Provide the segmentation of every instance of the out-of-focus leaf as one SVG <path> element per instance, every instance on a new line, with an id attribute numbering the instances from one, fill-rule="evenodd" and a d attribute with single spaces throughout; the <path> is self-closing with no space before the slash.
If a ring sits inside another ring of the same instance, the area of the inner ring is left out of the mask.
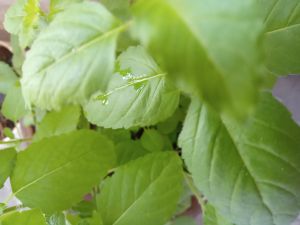
<path id="1" fill-rule="evenodd" d="M 43 215 L 40 210 L 36 209 L 34 209 L 30 210 L 21 212 L 16 211 L 4 214 L 0 216 L 0 224 L 3 225 L 47 225 L 46 221 Z"/>
<path id="2" fill-rule="evenodd" d="M 5 15 L 4 28 L 10 33 L 15 35 L 19 35 L 20 44 L 24 48 L 29 46 L 38 33 L 42 22 L 41 19 L 41 12 L 39 4 L 39 0 L 17 0 L 17 2 L 11 6 Z"/>
<path id="3" fill-rule="evenodd" d="M 140 0 L 133 5 L 134 18 L 133 35 L 139 39 L 150 51 L 171 77 L 185 83 L 188 88 L 188 92 L 199 96 L 217 110 L 239 116 L 244 116 L 251 111 L 257 100 L 264 75 L 261 43 L 263 32 L 263 21 L 259 12 L 256 0 L 229 0 L 225 1 L 213 0 Z"/>

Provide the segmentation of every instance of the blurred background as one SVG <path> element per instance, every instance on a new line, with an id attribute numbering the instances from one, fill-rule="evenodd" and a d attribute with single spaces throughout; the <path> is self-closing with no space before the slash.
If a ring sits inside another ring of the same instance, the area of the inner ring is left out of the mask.
<path id="1" fill-rule="evenodd" d="M 273 94 L 281 101 L 282 101 L 291 112 L 295 121 L 300 125 L 300 76 L 292 75 L 281 78 L 279 78 L 273 90 Z M 8 33 L 4 30 L 3 25 L 4 15 L 9 6 L 15 1 L 13 0 L 0 0 L 0 60 L 2 60 L 9 56 L 9 52 L 6 50 L 9 49 L 9 40 L 10 38 Z M 194 201 L 192 208 L 185 213 L 193 215 L 197 218 L 199 225 L 201 225 L 201 217 L 199 214 L 199 208 Z M 9 184 L 5 184 L 7 185 L 0 191 L 0 202 L 4 200 L 8 195 L 10 191 Z M 48 0 L 41 0 L 42 7 L 46 8 Z M 300 225 L 300 216 L 299 219 L 291 225 Z M 10 204 L 16 204 L 17 202 L 16 200 Z"/>

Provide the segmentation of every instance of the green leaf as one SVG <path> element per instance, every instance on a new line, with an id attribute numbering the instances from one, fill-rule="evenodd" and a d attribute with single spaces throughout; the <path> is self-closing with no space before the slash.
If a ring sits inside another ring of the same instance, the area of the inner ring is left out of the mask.
<path id="1" fill-rule="evenodd" d="M 20 45 L 19 41 L 18 36 L 14 35 L 11 35 L 10 44 L 11 44 L 13 56 L 12 61 L 13 66 L 15 70 L 18 74 L 22 74 L 22 66 L 25 58 L 25 54 Z"/>
<path id="2" fill-rule="evenodd" d="M 141 126 L 152 125 L 164 120 L 172 115 L 178 105 L 179 99 L 179 92 L 169 81 L 165 79 L 165 75 L 145 50 L 141 47 L 131 47 L 118 57 L 119 73 L 113 75 L 109 85 L 108 92 L 95 94 L 85 107 L 85 112 L 86 116 L 90 122 L 106 128 L 127 128 L 137 126 Z"/>
<path id="3" fill-rule="evenodd" d="M 35 135 L 35 140 L 39 140 L 43 138 L 58 135 L 76 130 L 77 125 L 79 121 L 80 115 L 81 114 L 80 107 L 76 106 L 67 106 L 58 111 L 54 111 L 50 112 L 46 115 L 38 126 L 37 131 Z"/>
<path id="4" fill-rule="evenodd" d="M 70 207 L 75 203 L 80 201 L 84 195 L 90 191 L 93 186 L 97 185 L 100 181 L 115 164 L 115 155 L 112 143 L 106 138 L 97 132 L 86 130 L 81 130 L 59 136 L 51 137 L 35 143 L 31 144 L 27 150 L 19 153 L 15 169 L 11 179 L 12 186 L 15 196 L 21 200 L 23 204 L 29 207 L 37 207 L 47 213 L 51 213 L 66 209 Z"/>
<path id="5" fill-rule="evenodd" d="M 204 225 L 233 225 L 230 223 L 225 219 L 221 216 L 219 214 L 213 206 L 209 204 L 207 204 L 206 206 L 205 204 L 205 209 L 203 217 Z"/>
<path id="6" fill-rule="evenodd" d="M 111 12 L 115 15 L 125 20 L 130 18 L 130 4 L 131 0 L 100 0 L 101 3 Z"/>
<path id="7" fill-rule="evenodd" d="M 300 30 L 300 4 L 298 0 L 292 0 L 288 1 L 282 0 L 259 0 L 259 4 L 262 10 L 263 15 L 265 19 L 266 29 L 266 33 L 265 35 L 267 63 L 268 69 L 275 74 L 279 75 L 300 74 L 300 66 L 299 62 L 300 54 L 300 46 L 299 42 Z"/>
<path id="8" fill-rule="evenodd" d="M 88 200 L 83 200 L 79 202 L 79 203 L 72 207 L 72 211 L 77 213 L 75 214 L 77 215 L 81 218 L 85 218 L 90 217 L 94 214 L 93 213 L 96 209 L 96 203 L 95 198 L 90 199 L 92 200 L 86 201 Z"/>
<path id="9" fill-rule="evenodd" d="M 241 225 L 288 225 L 297 217 L 300 207 L 300 182 L 298 178 L 300 174 L 300 155 L 298 151 L 300 147 L 300 129 L 292 119 L 290 113 L 268 93 L 264 93 L 257 110 L 246 122 L 241 124 L 231 119 L 219 117 L 214 111 L 194 100 L 190 107 L 178 144 L 183 148 L 183 157 L 193 177 L 195 183 L 221 215 L 227 218 L 232 222 Z"/>
<path id="10" fill-rule="evenodd" d="M 116 144 L 116 148 L 115 148 L 117 156 L 117 165 L 120 165 L 118 166 L 125 164 L 129 162 L 145 155 L 149 153 L 148 151 L 143 148 L 142 144 L 138 141 L 126 140 L 128 141 L 123 141 Z"/>
<path id="11" fill-rule="evenodd" d="M 182 171 L 181 162 L 178 156 L 170 151 L 163 153 L 153 153 L 120 167 L 112 177 L 107 179 L 97 201 L 97 204 L 103 220 L 104 224 L 117 225 L 138 225 L 142 224 L 147 225 L 162 225 L 171 217 L 172 213 L 176 210 L 176 206 L 182 191 Z"/>
<path id="12" fill-rule="evenodd" d="M 39 209 L 32 209 L 34 210 L 30 210 L 21 212 L 16 211 L 2 215 L 1 217 L 0 215 L 0 224 L 3 225 L 47 225 L 44 217 Z"/>
<path id="13" fill-rule="evenodd" d="M 10 128 L 6 127 L 3 129 L 3 135 L 4 133 L 5 137 L 7 137 L 11 139 L 14 139 L 15 137 L 12 130 Z"/>
<path id="14" fill-rule="evenodd" d="M 195 219 L 192 218 L 187 216 L 181 216 L 183 217 L 179 217 L 177 218 L 173 221 L 167 224 L 168 225 L 196 225 L 196 223 Z M 216 224 L 215 224 L 213 225 L 218 225 Z"/>
<path id="15" fill-rule="evenodd" d="M 19 83 L 14 84 L 16 85 L 11 86 L 4 100 L 3 105 L 1 111 L 4 116 L 9 119 L 16 122 L 24 116 L 25 116 L 27 112 L 20 85 L 19 84 Z"/>
<path id="16" fill-rule="evenodd" d="M 143 45 L 147 46 L 156 58 L 167 70 L 169 75 L 188 85 L 190 93 L 197 94 L 217 110 L 231 113 L 242 116 L 248 113 L 256 102 L 262 81 L 263 63 L 262 65 L 261 37 L 263 33 L 263 23 L 255 0 L 229 0 L 225 1 L 213 0 L 139 0 L 133 7 L 135 19 L 132 34 L 141 41 Z"/>
<path id="17" fill-rule="evenodd" d="M 186 182 L 183 182 L 183 191 L 181 195 L 180 199 L 177 205 L 176 215 L 179 215 L 187 211 L 192 205 L 192 198 L 193 194 L 190 188 Z"/>
<path id="18" fill-rule="evenodd" d="M 102 134 L 106 136 L 115 143 L 131 140 L 131 135 L 129 130 L 121 129 L 107 129 L 99 128 L 99 130 Z"/>
<path id="19" fill-rule="evenodd" d="M 55 213 L 51 215 L 45 218 L 47 218 L 47 221 L 48 225 L 66 225 L 66 222 L 65 217 L 63 213 Z"/>
<path id="20" fill-rule="evenodd" d="M 0 62 L 0 93 L 7 94 L 12 85 L 16 82 L 17 78 L 16 74 L 14 72 L 10 66 L 2 62 Z"/>
<path id="21" fill-rule="evenodd" d="M 39 31 L 41 20 L 40 22 L 41 12 L 39 6 L 39 0 L 19 0 L 10 7 L 5 16 L 4 26 L 7 31 L 12 34 L 19 35 L 20 44 L 24 48 L 30 45 L 38 33 Z"/>
<path id="22" fill-rule="evenodd" d="M 0 150 L 0 185 L 0 189 L 2 188 L 4 183 L 9 176 L 10 176 L 12 171 L 14 167 L 15 159 L 16 155 L 16 151 L 12 148 L 4 150 Z"/>
<path id="23" fill-rule="evenodd" d="M 115 54 L 116 40 L 118 34 L 121 30 L 125 29 L 127 25 L 119 25 L 118 21 L 103 7 L 99 3 L 85 2 L 72 5 L 66 10 L 58 14 L 51 23 L 37 38 L 28 54 L 23 67 L 23 73 L 22 84 L 25 101 L 29 105 L 33 104 L 43 109 L 60 109 L 64 104 L 83 103 L 96 91 L 105 89 L 109 78 L 113 71 Z"/>
<path id="24" fill-rule="evenodd" d="M 145 130 L 141 138 L 141 142 L 144 148 L 149 151 L 152 152 L 158 152 L 164 150 L 164 136 L 160 134 L 157 130 L 152 129 L 148 129 L 146 130 Z"/>
<path id="25" fill-rule="evenodd" d="M 50 3 L 50 17 L 52 17 L 57 13 L 62 11 L 70 7 L 71 4 L 78 3 L 82 2 L 84 0 L 51 0 Z"/>

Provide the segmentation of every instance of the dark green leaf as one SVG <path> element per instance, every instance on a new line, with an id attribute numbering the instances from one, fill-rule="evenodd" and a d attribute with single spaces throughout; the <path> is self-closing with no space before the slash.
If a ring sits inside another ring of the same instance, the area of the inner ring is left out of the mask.
<path id="1" fill-rule="evenodd" d="M 158 152 L 163 150 L 165 142 L 164 136 L 160 134 L 157 130 L 152 129 L 149 129 L 145 130 L 141 138 L 141 142 L 144 148 L 149 151 L 152 152 Z"/>
<path id="2" fill-rule="evenodd" d="M 122 165 L 128 163 L 128 162 L 138 158 L 145 155 L 149 153 L 148 151 L 144 149 L 140 142 L 141 141 L 136 141 L 128 140 L 126 141 L 120 142 L 117 144 L 116 145 L 117 163 L 118 165 Z"/>

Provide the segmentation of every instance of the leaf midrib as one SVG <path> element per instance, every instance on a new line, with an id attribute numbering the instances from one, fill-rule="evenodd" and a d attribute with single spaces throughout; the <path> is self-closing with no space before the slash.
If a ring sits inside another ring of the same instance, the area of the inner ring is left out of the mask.
<path id="1" fill-rule="evenodd" d="M 242 133 L 242 132 L 239 134 L 238 139 L 236 142 L 235 140 L 225 124 L 221 118 L 220 122 L 224 127 L 224 128 L 232 141 L 233 144 L 239 157 L 241 160 L 242 164 L 247 172 L 248 172 L 249 176 L 252 180 L 255 188 L 257 191 L 257 193 L 261 200 L 262 204 L 267 211 L 269 212 L 272 219 L 273 225 L 277 225 L 276 224 L 274 220 L 273 214 L 271 209 L 265 201 L 260 189 L 257 183 L 255 178 L 248 167 L 238 147 L 239 140 L 241 139 Z"/>
<path id="2" fill-rule="evenodd" d="M 83 153 L 82 153 L 72 160 L 67 162 L 52 170 L 35 179 L 22 187 L 16 191 L 14 193 L 15 196 L 24 190 L 33 185 L 39 181 L 52 175 L 59 171 L 68 166 L 82 157 L 87 154 L 91 152 L 87 151 Z"/>
<path id="3" fill-rule="evenodd" d="M 37 72 L 41 74 L 47 70 L 48 70 L 66 60 L 76 54 L 77 54 L 82 51 L 94 44 L 102 40 L 119 32 L 120 32 L 125 29 L 129 26 L 129 23 L 125 23 L 103 34 L 102 33 L 99 37 L 98 35 L 90 40 L 86 42 L 79 47 L 74 46 L 75 49 L 76 47 L 76 51 L 70 51 L 57 60 L 50 64 L 46 66 L 46 67 L 39 71 Z"/>
<path id="4" fill-rule="evenodd" d="M 170 160 L 167 165 L 163 168 L 163 170 L 153 181 L 138 197 L 121 215 L 112 225 L 117 225 L 123 218 L 131 209 L 132 208 L 138 203 L 136 202 L 139 202 L 145 193 L 155 184 L 164 173 L 169 166 L 172 161 L 173 160 Z"/>

